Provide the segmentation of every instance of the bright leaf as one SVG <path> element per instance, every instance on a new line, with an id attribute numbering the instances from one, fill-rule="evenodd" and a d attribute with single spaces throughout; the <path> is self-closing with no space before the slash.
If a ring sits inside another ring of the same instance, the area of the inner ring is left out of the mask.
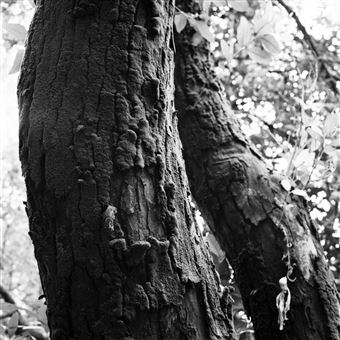
<path id="1" fill-rule="evenodd" d="M 300 196 L 307 198 L 308 196 L 306 192 L 306 191 L 299 189 L 294 189 L 291 193 L 295 195 Z"/>
<path id="2" fill-rule="evenodd" d="M 267 18 L 263 16 L 255 15 L 254 19 L 253 20 L 253 26 L 255 34 L 258 35 L 271 34 L 273 31 L 272 23 L 268 22 Z"/>
<path id="3" fill-rule="evenodd" d="M 18 307 L 14 304 L 9 303 L 5 302 L 1 302 L 0 305 L 0 311 L 1 311 L 5 314 L 12 313 L 17 310 L 18 310 Z"/>
<path id="4" fill-rule="evenodd" d="M 233 41 L 232 41 L 228 43 L 224 40 L 220 40 L 221 48 L 222 53 L 227 60 L 228 63 L 230 63 L 233 58 L 234 50 L 234 45 Z"/>
<path id="5" fill-rule="evenodd" d="M 283 179 L 281 182 L 282 187 L 288 192 L 291 190 L 291 183 L 289 179 Z"/>
<path id="6" fill-rule="evenodd" d="M 278 42 L 275 37 L 271 34 L 265 34 L 257 37 L 258 40 L 265 50 L 271 54 L 271 55 L 275 55 L 281 52 L 281 48 Z"/>
<path id="7" fill-rule="evenodd" d="M 299 151 L 293 162 L 296 168 L 298 168 L 302 166 L 303 165 L 307 168 L 313 165 L 314 160 L 315 156 L 313 152 L 312 154 L 308 149 L 304 149 L 300 151 Z"/>
<path id="8" fill-rule="evenodd" d="M 210 42 L 213 42 L 214 40 L 214 36 L 212 32 L 210 30 L 206 22 L 201 20 L 197 20 L 196 23 L 196 27 L 195 27 L 197 30 L 201 35 L 204 38 Z"/>
<path id="9" fill-rule="evenodd" d="M 252 36 L 251 24 L 250 23 L 246 18 L 242 16 L 240 20 L 239 27 L 238 25 L 237 32 L 237 38 L 239 46 L 239 47 L 243 47 L 248 45 L 251 42 Z"/>
<path id="10" fill-rule="evenodd" d="M 201 7 L 205 12 L 208 11 L 210 6 L 212 2 L 212 0 L 203 0 L 199 1 L 201 2 Z"/>
<path id="11" fill-rule="evenodd" d="M 24 53 L 24 49 L 23 48 L 19 48 L 17 52 L 13 62 L 13 64 L 9 72 L 9 74 L 13 74 L 19 71 L 20 69 L 20 68 Z"/>
<path id="12" fill-rule="evenodd" d="M 17 329 L 19 321 L 19 314 L 17 311 L 13 313 L 8 323 L 8 333 L 9 337 L 12 337 L 15 333 Z"/>
<path id="13" fill-rule="evenodd" d="M 254 44 L 247 49 L 249 55 L 253 60 L 257 62 L 265 65 L 269 65 L 271 61 L 271 54 L 265 50 L 264 49 L 262 46 L 254 45 Z"/>
<path id="14" fill-rule="evenodd" d="M 27 31 L 26 31 L 25 27 L 19 24 L 4 23 L 3 25 L 5 30 L 6 30 L 10 37 L 10 38 L 15 40 L 19 42 L 22 41 L 24 41 L 26 36 Z"/>
<path id="15" fill-rule="evenodd" d="M 199 45 L 203 38 L 202 37 L 200 33 L 196 32 L 195 32 L 192 38 L 192 44 L 195 46 Z"/>
<path id="16" fill-rule="evenodd" d="M 250 9 L 251 9 L 247 0 L 228 0 L 228 5 L 235 10 L 239 12 L 246 12 Z"/>
<path id="17" fill-rule="evenodd" d="M 324 131 L 325 135 L 330 135 L 334 133 L 339 127 L 340 129 L 340 114 L 338 113 L 330 113 L 326 118 L 326 119 L 324 123 Z"/>
<path id="18" fill-rule="evenodd" d="M 47 308 L 45 304 L 40 300 L 39 301 L 39 305 L 40 303 L 39 307 L 38 312 L 37 311 L 39 322 L 40 320 L 43 324 L 47 324 L 47 319 L 46 312 Z"/>
<path id="19" fill-rule="evenodd" d="M 180 13 L 176 15 L 175 16 L 174 21 L 177 32 L 180 33 L 185 27 L 187 23 L 187 18 L 185 14 L 181 13 Z"/>

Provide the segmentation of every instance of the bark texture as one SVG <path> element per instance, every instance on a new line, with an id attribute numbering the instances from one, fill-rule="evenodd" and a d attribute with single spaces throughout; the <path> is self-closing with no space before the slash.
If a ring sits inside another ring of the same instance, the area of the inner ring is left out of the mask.
<path id="1" fill-rule="evenodd" d="M 44 0 L 39 2 L 30 30 L 18 90 L 20 113 L 20 155 L 27 188 L 27 211 L 42 283 L 47 302 L 47 313 L 52 340 L 81 339 L 231 339 L 230 312 L 228 308 L 228 290 L 221 291 L 216 273 L 205 245 L 194 221 L 188 197 L 189 193 L 181 155 L 176 116 L 173 107 L 173 52 L 171 48 L 174 5 L 172 1 L 158 0 L 138 0 L 104 1 L 97 0 L 61 1 Z"/>
<path id="2" fill-rule="evenodd" d="M 184 33 L 176 36 L 176 70 L 175 74 L 176 92 L 176 107 L 179 112 L 179 130 L 184 149 L 184 155 L 189 181 L 193 195 L 206 220 L 226 253 L 236 273 L 236 277 L 247 313 L 252 317 L 257 339 L 338 340 L 340 336 L 339 296 L 336 288 L 333 276 L 329 269 L 315 229 L 307 209 L 306 203 L 301 197 L 288 194 L 280 184 L 282 177 L 268 170 L 264 161 L 243 134 L 218 81 L 214 74 L 211 58 L 206 42 L 196 47 L 191 44 L 192 29 L 187 28 Z M 278 280 L 287 274 L 292 269 L 291 277 L 297 279 L 293 282 L 289 282 L 292 298 L 291 310 L 288 314 L 289 319 L 283 331 L 279 331 L 277 320 L 278 315 L 275 303 L 276 296 L 279 292 Z M 178 1 L 184 11 L 189 12 L 193 10 L 193 1 Z"/>

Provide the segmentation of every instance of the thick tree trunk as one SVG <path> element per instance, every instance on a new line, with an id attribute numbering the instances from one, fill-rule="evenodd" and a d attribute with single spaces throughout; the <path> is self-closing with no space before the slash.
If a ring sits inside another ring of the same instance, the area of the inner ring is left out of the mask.
<path id="1" fill-rule="evenodd" d="M 336 340 L 340 338 L 339 296 L 316 232 L 307 210 L 306 203 L 301 197 L 288 194 L 280 184 L 282 178 L 267 169 L 265 163 L 244 136 L 214 74 L 208 47 L 203 43 L 196 47 L 191 44 L 192 31 L 188 27 L 184 33 L 176 36 L 176 107 L 179 112 L 179 130 L 184 149 L 184 155 L 189 181 L 194 198 L 233 266 L 247 313 L 252 317 L 257 339 Z M 291 311 L 283 331 L 279 331 L 277 320 L 278 315 L 274 300 L 279 292 L 278 280 L 294 267 L 292 275 L 297 280 L 288 283 L 292 296 Z M 190 12 L 192 1 L 185 1 L 183 9 Z"/>
<path id="2" fill-rule="evenodd" d="M 39 2 L 30 30 L 27 49 L 18 88 L 20 111 L 20 155 L 27 188 L 30 229 L 48 309 L 48 320 L 53 340 L 72 339 L 232 339 L 227 290 L 221 292 L 210 256 L 194 221 L 188 195 L 187 179 L 184 170 L 176 124 L 177 120 L 173 107 L 173 53 L 171 45 L 174 2 L 165 0 L 79 1 L 59 1 L 45 0 Z"/>

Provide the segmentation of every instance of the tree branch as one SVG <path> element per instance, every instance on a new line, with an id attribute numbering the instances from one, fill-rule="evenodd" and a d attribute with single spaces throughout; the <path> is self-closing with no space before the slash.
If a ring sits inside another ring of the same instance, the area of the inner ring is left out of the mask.
<path id="1" fill-rule="evenodd" d="M 303 25 L 295 11 L 288 5 L 286 4 L 284 0 L 277 0 L 277 1 L 295 21 L 298 28 L 304 36 L 305 41 L 310 48 L 312 52 L 315 56 L 320 66 L 320 71 L 323 71 L 326 75 L 325 79 L 328 84 L 330 88 L 336 95 L 340 95 L 336 82 L 340 80 L 340 78 L 331 73 L 326 64 L 323 60 L 311 35 L 307 31 L 304 25 Z"/>
<path id="2" fill-rule="evenodd" d="M 13 304 L 16 304 L 15 300 L 13 298 L 9 292 L 0 284 L 0 295 L 3 299 L 5 302 Z"/>

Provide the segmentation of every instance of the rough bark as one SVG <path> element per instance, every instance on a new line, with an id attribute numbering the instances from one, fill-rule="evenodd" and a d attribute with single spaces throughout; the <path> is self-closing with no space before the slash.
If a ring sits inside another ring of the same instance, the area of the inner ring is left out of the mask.
<path id="1" fill-rule="evenodd" d="M 336 288 L 333 276 L 329 269 L 315 229 L 303 197 L 288 194 L 280 184 L 282 177 L 268 170 L 264 161 L 243 134 L 218 81 L 214 74 L 211 58 L 206 42 L 196 47 L 191 44 L 192 29 L 187 28 L 184 33 L 176 36 L 176 69 L 175 73 L 176 93 L 176 107 L 179 112 L 179 130 L 184 150 L 184 157 L 191 190 L 200 210 L 220 243 L 233 267 L 247 313 L 252 317 L 257 339 L 286 339 L 335 340 L 340 338 L 339 295 Z M 279 292 L 278 280 L 287 274 L 293 268 L 292 278 L 296 278 L 295 282 L 289 282 L 292 298 L 291 310 L 288 315 L 289 319 L 283 331 L 279 331 L 275 301 L 276 296 Z M 184 11 L 190 12 L 193 8 L 193 1 L 179 2 Z"/>
<path id="2" fill-rule="evenodd" d="M 180 150 L 176 114 L 173 108 L 173 52 L 170 46 L 172 41 L 173 2 L 164 0 L 80 1 L 59 1 L 45 0 L 39 2 L 30 30 L 18 88 L 20 115 L 20 156 L 27 189 L 27 210 L 32 238 L 44 292 L 47 302 L 47 314 L 52 340 L 75 339 L 232 339 L 227 289 L 222 292 L 210 256 L 194 221 L 188 197 L 189 193 Z"/>

